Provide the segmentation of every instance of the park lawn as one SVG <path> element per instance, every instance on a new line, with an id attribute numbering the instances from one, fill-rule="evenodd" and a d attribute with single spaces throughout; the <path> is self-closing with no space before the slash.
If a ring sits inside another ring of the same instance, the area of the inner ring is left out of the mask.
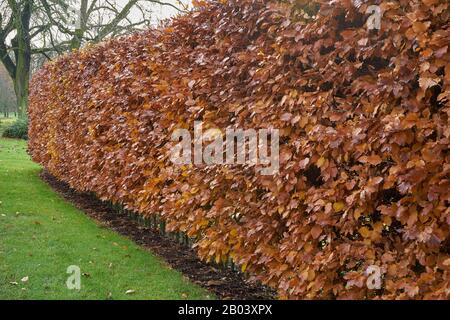
<path id="1" fill-rule="evenodd" d="M 31 161 L 26 153 L 26 142 L 8 139 L 0 139 L 0 299 L 206 299 L 213 298 L 212 294 L 191 283 L 178 272 L 170 268 L 159 258 L 127 239 L 99 225 L 51 190 L 39 177 L 40 167 Z M 68 276 L 67 268 L 72 265 L 79 266 L 81 270 L 81 290 L 69 290 L 66 285 Z"/>

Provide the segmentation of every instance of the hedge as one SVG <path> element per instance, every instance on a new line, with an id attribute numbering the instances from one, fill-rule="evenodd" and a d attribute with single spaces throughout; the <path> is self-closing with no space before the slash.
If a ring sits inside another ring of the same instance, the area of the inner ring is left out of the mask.
<path id="1" fill-rule="evenodd" d="M 298 1 L 230 0 L 199 2 L 192 13 L 178 17 L 163 27 L 115 39 L 65 55 L 45 65 L 31 80 L 29 150 L 34 160 L 77 190 L 94 192 L 102 199 L 117 203 L 146 217 L 158 214 L 166 221 L 168 231 L 186 232 L 195 242 L 195 248 L 202 259 L 219 263 L 231 259 L 245 272 L 277 289 L 281 298 L 318 299 L 449 299 L 450 165 L 449 145 L 450 55 L 449 3 L 445 0 L 406 0 L 382 2 L 381 30 L 370 30 L 365 23 L 371 14 L 366 2 L 342 1 L 309 3 L 307 14 Z M 229 127 L 259 129 L 280 128 L 280 173 L 266 177 L 247 165 L 175 165 L 170 161 L 171 135 L 176 128 L 192 129 L 195 121 L 204 121 L 204 126 L 224 130 Z M 369 272 L 374 267 L 381 271 L 381 288 L 368 287 Z"/>

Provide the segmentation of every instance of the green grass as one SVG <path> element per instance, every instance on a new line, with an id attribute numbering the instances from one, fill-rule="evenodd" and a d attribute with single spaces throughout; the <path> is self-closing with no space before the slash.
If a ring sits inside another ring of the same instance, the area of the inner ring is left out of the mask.
<path id="1" fill-rule="evenodd" d="M 213 296 L 208 292 L 191 283 L 178 272 L 172 269 L 151 253 L 141 248 L 131 241 L 99 225 L 56 194 L 38 176 L 41 167 L 31 162 L 26 153 L 26 142 L 7 139 L 0 139 L 0 299 L 208 299 Z M 81 267 L 81 290 L 69 290 L 66 285 L 67 277 L 67 268 L 72 265 Z M 134 290 L 133 294 L 125 294 L 129 290 Z M 28 276 L 28 281 L 20 281 Z"/>

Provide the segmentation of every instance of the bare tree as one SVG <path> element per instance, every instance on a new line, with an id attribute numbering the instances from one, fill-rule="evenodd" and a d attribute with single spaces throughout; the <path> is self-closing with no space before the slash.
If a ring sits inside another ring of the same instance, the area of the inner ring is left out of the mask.
<path id="1" fill-rule="evenodd" d="M 28 85 L 33 62 L 33 69 L 44 61 L 70 50 L 78 49 L 86 43 L 91 42 L 98 42 L 106 38 L 128 33 L 147 27 L 151 24 L 152 12 L 154 5 L 169 6 L 181 11 L 181 1 L 177 6 L 171 3 L 157 0 L 129 0 L 125 1 L 115 0 L 0 0 L 0 60 L 4 65 L 13 81 L 20 116 L 25 116 L 28 103 Z"/>
<path id="2" fill-rule="evenodd" d="M 12 82 L 6 70 L 2 64 L 0 64 L 0 116 L 2 112 L 6 118 L 8 117 L 10 112 L 17 113 L 15 97 Z"/>

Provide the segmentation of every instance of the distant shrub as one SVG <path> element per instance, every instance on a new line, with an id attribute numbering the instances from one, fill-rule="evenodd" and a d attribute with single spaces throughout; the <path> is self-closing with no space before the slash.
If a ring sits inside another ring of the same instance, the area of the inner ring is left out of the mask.
<path id="1" fill-rule="evenodd" d="M 26 119 L 18 119 L 8 127 L 7 127 L 3 133 L 3 137 L 9 138 L 22 139 L 27 140 L 28 138 L 28 120 Z"/>

